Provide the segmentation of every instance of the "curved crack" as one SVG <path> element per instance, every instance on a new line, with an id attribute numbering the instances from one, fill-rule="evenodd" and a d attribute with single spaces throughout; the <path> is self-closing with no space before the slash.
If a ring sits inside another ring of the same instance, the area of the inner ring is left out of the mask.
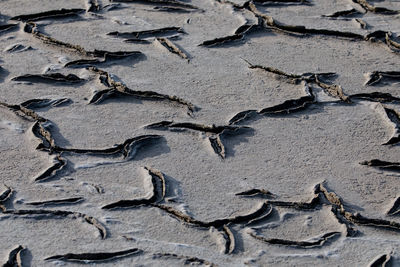
<path id="1" fill-rule="evenodd" d="M 98 103 L 109 97 L 117 95 L 130 96 L 136 97 L 140 99 L 144 99 L 160 101 L 167 101 L 181 105 L 188 109 L 188 113 L 191 117 L 196 110 L 197 112 L 197 107 L 191 103 L 183 99 L 176 96 L 172 96 L 151 91 L 140 91 L 132 90 L 122 83 L 117 81 L 112 78 L 108 72 L 99 69 L 95 67 L 90 67 L 87 69 L 99 75 L 100 82 L 109 88 L 108 89 L 100 91 L 93 96 L 89 103 Z"/>
<path id="2" fill-rule="evenodd" d="M 45 260 L 55 260 L 69 262 L 75 262 L 89 264 L 109 261 L 129 256 L 141 254 L 143 251 L 137 248 L 132 248 L 126 250 L 114 252 L 106 252 L 86 253 L 76 254 L 70 253 L 62 255 L 57 255 L 46 258 Z"/>
<path id="3" fill-rule="evenodd" d="M 10 251 L 7 262 L 1 266 L 5 267 L 21 267 L 23 266 L 21 257 L 21 253 L 26 249 L 23 246 L 19 245 L 18 247 Z"/>
<path id="4" fill-rule="evenodd" d="M 270 239 L 260 235 L 256 233 L 254 229 L 252 229 L 252 231 L 248 233 L 254 238 L 263 242 L 276 245 L 295 246 L 295 247 L 310 248 L 321 247 L 330 239 L 336 236 L 342 234 L 339 232 L 330 232 L 318 237 L 312 239 L 317 239 L 314 241 L 297 241 L 282 239 L 272 238 Z"/>
<path id="5" fill-rule="evenodd" d="M 387 213 L 389 216 L 400 215 L 400 197 L 397 197 L 393 203 L 392 207 L 389 209 Z"/>
<path id="6" fill-rule="evenodd" d="M 74 218 L 82 218 L 87 223 L 93 225 L 97 229 L 100 234 L 101 238 L 104 239 L 107 237 L 107 231 L 105 227 L 95 218 L 85 214 L 78 212 L 67 211 L 61 210 L 45 210 L 41 209 L 35 210 L 16 210 L 6 209 L 2 206 L 2 214 L 7 214 L 17 216 L 23 216 L 27 215 L 38 216 L 38 217 L 43 216 L 47 216 L 47 218 L 56 218 L 58 217 L 67 218 L 72 216 Z"/>

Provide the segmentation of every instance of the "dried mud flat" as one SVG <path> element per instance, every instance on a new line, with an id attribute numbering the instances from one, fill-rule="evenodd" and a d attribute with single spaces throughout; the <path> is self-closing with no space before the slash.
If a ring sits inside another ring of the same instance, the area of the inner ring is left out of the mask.
<path id="1" fill-rule="evenodd" d="M 118 0 L 22 1 L 0 0 L 0 230 L 0 263 L 4 266 L 77 266 L 96 264 L 100 266 L 178 266 L 189 265 L 224 266 L 400 266 L 400 63 L 400 5 L 399 1 L 345 0 L 326 1 L 286 0 L 282 1 L 256 0 Z"/>

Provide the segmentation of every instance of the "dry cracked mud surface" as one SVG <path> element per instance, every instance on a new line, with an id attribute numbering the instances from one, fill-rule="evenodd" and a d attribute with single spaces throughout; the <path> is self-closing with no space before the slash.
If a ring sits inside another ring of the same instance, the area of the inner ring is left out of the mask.
<path id="1" fill-rule="evenodd" d="M 247 0 L 91 0 L 45 1 L 0 0 L 0 230 L 0 265 L 5 266 L 81 266 L 91 264 L 107 266 L 400 266 L 400 2 L 393 0 Z"/>

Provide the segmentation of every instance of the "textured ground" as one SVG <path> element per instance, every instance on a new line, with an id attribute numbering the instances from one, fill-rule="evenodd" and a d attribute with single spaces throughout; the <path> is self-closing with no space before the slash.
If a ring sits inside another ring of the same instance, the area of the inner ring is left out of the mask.
<path id="1" fill-rule="evenodd" d="M 78 266 L 94 263 L 104 266 L 173 266 L 186 264 L 222 266 L 400 266 L 400 92 L 400 37 L 400 1 L 333 0 L 329 1 L 207 0 L 178 1 L 172 0 L 101 0 L 37 1 L 0 0 L 0 258 L 4 266 Z"/>

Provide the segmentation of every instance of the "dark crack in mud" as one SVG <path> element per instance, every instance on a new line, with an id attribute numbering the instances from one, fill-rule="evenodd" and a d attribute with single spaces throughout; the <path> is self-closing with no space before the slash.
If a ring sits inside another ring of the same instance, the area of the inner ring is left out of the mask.
<path id="1" fill-rule="evenodd" d="M 74 198 L 56 199 L 51 200 L 39 201 L 29 202 L 25 203 L 26 205 L 37 206 L 48 206 L 59 205 L 72 204 L 76 204 L 80 203 L 85 199 L 82 197 L 72 197 Z"/>
<path id="2" fill-rule="evenodd" d="M 10 20 L 16 20 L 24 22 L 33 21 L 37 21 L 46 19 L 61 18 L 76 16 L 86 11 L 83 9 L 61 9 L 59 10 L 52 10 L 38 13 L 30 14 L 20 15 L 10 18 Z"/>
<path id="3" fill-rule="evenodd" d="M 67 165 L 67 160 L 63 158 L 59 155 L 58 155 L 52 160 L 54 161 L 53 165 L 52 165 L 45 170 L 37 176 L 34 179 L 35 182 L 43 182 L 52 179 L 58 175 L 59 173 L 63 171 L 63 170 Z"/>
<path id="4" fill-rule="evenodd" d="M 319 237 L 314 237 L 315 241 L 296 241 L 283 239 L 271 238 L 270 239 L 256 233 L 257 232 L 253 229 L 249 233 L 252 237 L 263 242 L 275 245 L 281 245 L 298 247 L 305 248 L 310 248 L 321 247 L 329 240 L 336 236 L 340 235 L 342 233 L 338 232 L 329 232 Z"/>
<path id="5" fill-rule="evenodd" d="M 400 232 L 400 223 L 393 221 L 389 221 L 381 219 L 371 218 L 365 217 L 358 213 L 353 213 L 346 210 L 345 206 L 341 198 L 335 193 L 329 190 L 322 184 L 319 184 L 315 187 L 315 191 L 319 193 L 325 197 L 327 201 L 331 204 L 333 208 L 332 210 L 335 216 L 339 217 L 338 220 L 341 221 L 346 220 L 347 223 L 365 226 L 370 226 L 375 228 Z"/>
<path id="6" fill-rule="evenodd" d="M 148 178 L 150 178 L 150 184 L 152 185 L 149 196 L 146 198 L 141 198 L 129 200 L 122 200 L 103 206 L 102 209 L 113 209 L 130 208 L 137 207 L 143 205 L 147 205 L 154 204 L 160 202 L 164 200 L 166 188 L 164 175 L 158 170 L 149 167 L 145 167 L 148 173 Z"/>
<path id="7" fill-rule="evenodd" d="M 373 72 L 368 74 L 368 80 L 366 83 L 366 85 L 373 86 L 371 85 L 375 85 L 379 83 L 383 80 L 386 80 L 392 82 L 400 82 L 400 72 L 398 71 L 375 71 Z"/>
<path id="8" fill-rule="evenodd" d="M 385 255 L 379 256 L 371 262 L 368 266 L 371 267 L 387 267 L 391 266 L 391 264 L 392 256 L 388 254 L 383 254 Z"/>
<path id="9" fill-rule="evenodd" d="M 76 53 L 87 58 L 69 62 L 64 66 L 68 67 L 84 65 L 92 65 L 97 64 L 104 63 L 110 60 L 118 60 L 123 59 L 134 56 L 139 57 L 143 55 L 140 51 L 118 51 L 114 52 L 101 50 L 88 51 L 81 46 L 68 43 L 60 41 L 49 36 L 39 31 L 36 24 L 33 22 L 27 22 L 24 26 L 24 32 L 28 33 L 40 40 L 44 43 L 50 45 L 58 47 L 66 50 L 72 53 Z"/>
<path id="10" fill-rule="evenodd" d="M 27 74 L 20 76 L 14 77 L 10 80 L 15 81 L 19 81 L 35 83 L 68 83 L 72 84 L 81 83 L 86 80 L 80 78 L 77 76 L 73 74 L 64 75 L 60 73 L 50 73 L 48 74 Z"/>
<path id="11" fill-rule="evenodd" d="M 387 102 L 396 102 L 400 101 L 400 98 L 394 96 L 388 93 L 377 92 L 373 92 L 371 93 L 362 93 L 350 95 L 350 99 L 355 99 L 366 100 L 376 102 L 386 103 Z"/>
<path id="12" fill-rule="evenodd" d="M 93 225 L 98 231 L 102 239 L 105 239 L 107 236 L 107 231 L 105 227 L 95 218 L 85 214 L 78 212 L 59 210 L 46 210 L 42 209 L 30 210 L 24 210 L 6 209 L 2 206 L 2 214 L 16 216 L 26 216 L 32 218 L 36 218 L 40 219 L 41 218 L 46 217 L 46 219 L 66 218 L 83 219 L 87 223 Z"/>
<path id="13" fill-rule="evenodd" d="M 10 30 L 17 28 L 20 25 L 18 24 L 2 24 L 4 25 L 0 25 L 0 34 L 4 33 Z"/>
<path id="14" fill-rule="evenodd" d="M 194 10 L 200 10 L 199 8 L 195 6 L 184 2 L 173 0 L 110 0 L 110 2 L 114 2 L 131 3 L 136 3 L 143 4 L 154 5 L 159 6 L 157 5 L 168 6 L 176 7 Z"/>
<path id="15" fill-rule="evenodd" d="M 148 30 L 139 31 L 125 32 L 120 32 L 116 31 L 107 33 L 107 35 L 112 36 L 129 39 L 133 38 L 138 39 L 140 39 L 152 37 L 158 37 L 169 36 L 179 34 L 184 34 L 186 33 L 183 28 L 174 26 L 169 26 L 171 27 L 166 27 Z"/>
<path id="16" fill-rule="evenodd" d="M 399 11 L 395 10 L 388 9 L 383 7 L 376 7 L 368 2 L 367 0 L 353 0 L 353 2 L 359 4 L 365 11 L 379 14 L 390 15 L 394 15 L 399 14 Z"/>
<path id="17" fill-rule="evenodd" d="M 230 226 L 224 225 L 222 228 L 223 234 L 224 232 L 224 237 L 226 241 L 224 253 L 227 254 L 231 254 L 234 252 L 236 244 L 235 237 L 235 236 L 229 227 Z"/>
<path id="18" fill-rule="evenodd" d="M 157 254 L 153 254 L 153 259 L 160 258 L 171 258 L 176 259 L 183 260 L 185 265 L 194 264 L 200 264 L 212 267 L 216 267 L 219 266 L 206 260 L 195 257 L 189 256 L 185 256 L 176 254 L 168 253 L 155 253 Z"/>
<path id="19" fill-rule="evenodd" d="M 89 264 L 105 262 L 112 261 L 122 258 L 141 254 L 143 251 L 137 248 L 132 248 L 130 249 L 113 252 L 104 252 L 88 253 L 84 253 L 78 254 L 70 253 L 62 255 L 57 255 L 46 258 L 45 260 L 50 261 L 54 260 L 68 262 L 76 262 L 85 264 Z"/>
<path id="20" fill-rule="evenodd" d="M 363 14 L 357 10 L 353 8 L 350 9 L 346 10 L 337 11 L 331 14 L 325 15 L 323 15 L 323 17 L 334 18 L 343 17 L 347 17 L 357 15 Z"/>
<path id="21" fill-rule="evenodd" d="M 234 194 L 237 196 L 254 197 L 261 197 L 270 198 L 274 198 L 276 197 L 275 194 L 274 194 L 267 190 L 263 189 L 252 189 L 248 190 Z"/>
<path id="22" fill-rule="evenodd" d="M 183 59 L 190 61 L 190 56 L 175 44 L 169 39 L 167 38 L 157 37 L 156 40 L 164 47 L 170 52 L 177 55 Z"/>
<path id="23" fill-rule="evenodd" d="M 377 159 L 371 159 L 373 160 L 359 162 L 362 165 L 374 167 L 378 167 L 380 169 L 389 171 L 400 172 L 400 163 L 396 162 L 392 162 L 384 161 Z"/>
<path id="24" fill-rule="evenodd" d="M 100 82 L 109 88 L 108 89 L 100 91 L 93 95 L 89 103 L 99 103 L 105 99 L 115 96 L 130 96 L 135 97 L 140 99 L 144 99 L 158 101 L 166 101 L 177 104 L 183 106 L 188 109 L 188 115 L 193 116 L 193 112 L 197 111 L 198 108 L 190 102 L 176 96 L 172 96 L 151 91 L 143 91 L 133 90 L 129 88 L 121 82 L 117 81 L 112 78 L 108 72 L 99 69 L 94 67 L 90 67 L 89 70 L 99 75 Z"/>
<path id="25" fill-rule="evenodd" d="M 21 267 L 23 266 L 21 257 L 21 253 L 26 249 L 23 246 L 19 245 L 18 247 L 10 251 L 7 262 L 2 265 L 4 267 Z"/>
<path id="26" fill-rule="evenodd" d="M 31 99 L 24 102 L 20 104 L 22 106 L 28 109 L 38 109 L 48 107 L 55 107 L 62 106 L 68 104 L 72 102 L 72 100 L 68 98 L 50 99 L 45 98 L 43 99 Z"/>
<path id="27" fill-rule="evenodd" d="M 400 117 L 399 113 L 395 110 L 385 107 L 384 106 L 384 110 L 389 120 L 393 123 L 394 132 L 393 136 L 383 145 L 394 145 L 399 143 L 400 141 Z"/>
<path id="28" fill-rule="evenodd" d="M 400 215 L 400 197 L 397 197 L 393 203 L 391 208 L 387 211 L 387 215 L 392 216 L 396 215 Z"/>
<path id="29" fill-rule="evenodd" d="M 150 129 L 160 130 L 181 131 L 190 130 L 199 131 L 205 133 L 208 137 L 211 147 L 217 155 L 224 159 L 226 158 L 226 150 L 223 141 L 224 136 L 231 135 L 239 134 L 243 131 L 250 130 L 252 129 L 250 127 L 242 126 L 222 125 L 224 126 L 209 125 L 199 124 L 189 122 L 177 123 L 170 121 L 160 121 L 162 122 L 155 123 L 145 126 L 145 128 Z"/>

